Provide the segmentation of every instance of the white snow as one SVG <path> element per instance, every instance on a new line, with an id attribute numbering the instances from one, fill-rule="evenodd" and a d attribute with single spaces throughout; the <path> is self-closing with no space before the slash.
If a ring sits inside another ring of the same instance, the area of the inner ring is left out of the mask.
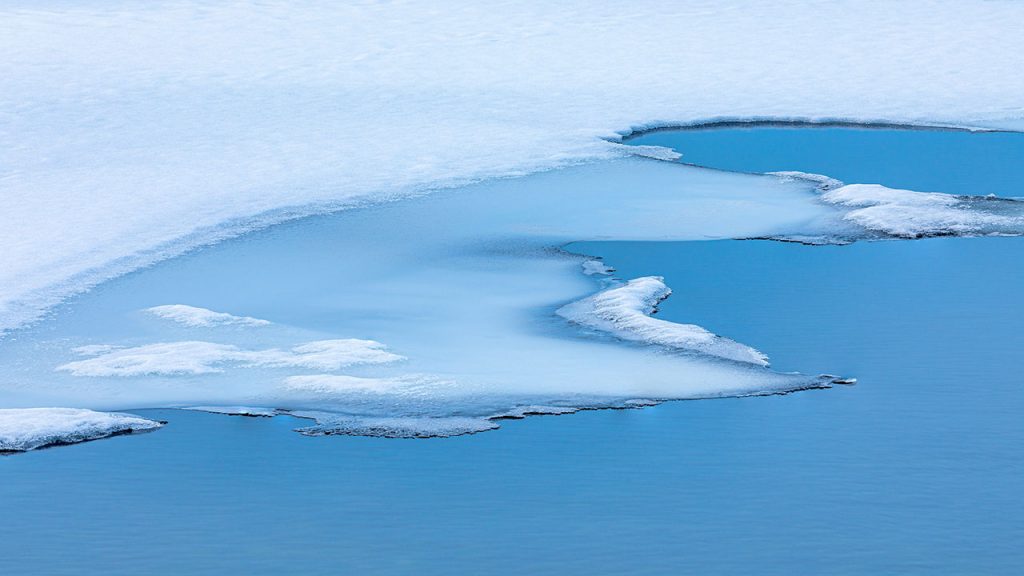
<path id="1" fill-rule="evenodd" d="M 161 427 L 161 423 L 136 416 L 120 413 L 98 412 L 84 409 L 62 408 L 26 408 L 22 409 L 0 409 L 0 452 L 26 451 L 52 445 L 69 444 L 102 438 L 123 433 L 155 429 Z"/>
<path id="2" fill-rule="evenodd" d="M 8 0 L 0 11 L 0 331 L 32 320 L 67 295 L 186 248 L 295 215 L 481 179 L 514 175 L 627 153 L 604 140 L 630 128 L 722 118 L 838 118 L 1014 127 L 1023 125 L 1024 2 L 945 2 L 661 1 L 566 3 L 536 2 L 404 1 L 389 3 L 246 1 L 226 3 L 208 0 L 48 3 Z"/>
<path id="3" fill-rule="evenodd" d="M 170 320 L 189 327 L 210 327 L 226 325 L 234 325 L 252 327 L 265 326 L 271 323 L 266 320 L 245 316 L 238 316 L 227 313 L 219 312 L 203 308 L 179 304 L 174 305 L 163 305 L 149 308 L 145 311 L 164 319 Z"/>
<path id="4" fill-rule="evenodd" d="M 619 338 L 664 346 L 764 366 L 768 366 L 768 358 L 762 353 L 750 347 L 712 333 L 697 325 L 676 323 L 650 317 L 658 304 L 672 293 L 660 277 L 650 276 L 631 280 L 624 285 L 608 289 L 560 308 L 558 314 L 576 324 L 609 333 Z"/>
<path id="5" fill-rule="evenodd" d="M 898 237 L 911 238 L 940 235 L 973 235 L 1003 233 L 1024 234 L 1024 203 L 1003 199 L 970 197 L 896 189 L 874 184 L 850 184 L 825 191 L 820 198 L 826 203 L 848 209 L 843 218 L 866 229 Z"/>
<path id="6" fill-rule="evenodd" d="M 587 260 L 582 263 L 583 273 L 588 276 L 597 275 L 609 275 L 616 270 L 609 266 L 602 261 L 595 259 Z"/>
<path id="7" fill-rule="evenodd" d="M 115 376 L 125 377 L 149 375 L 195 375 L 221 372 L 226 364 L 244 367 L 305 368 L 321 370 L 334 370 L 357 364 L 376 364 L 393 362 L 404 358 L 386 350 L 383 344 L 371 340 L 349 339 L 337 339 L 311 342 L 285 350 L 275 348 L 263 350 L 246 350 L 234 345 L 200 341 L 184 341 L 157 343 L 128 348 L 117 348 L 93 357 L 64 364 L 57 368 L 75 375 L 96 377 Z"/>

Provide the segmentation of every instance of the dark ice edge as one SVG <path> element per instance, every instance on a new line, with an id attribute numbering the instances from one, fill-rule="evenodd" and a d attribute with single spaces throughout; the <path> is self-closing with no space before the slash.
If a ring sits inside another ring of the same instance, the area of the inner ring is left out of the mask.
<path id="1" fill-rule="evenodd" d="M 1020 132 L 1015 130 L 978 127 L 965 124 L 929 123 L 921 124 L 880 119 L 860 121 L 843 118 L 818 118 L 796 117 L 789 118 L 769 117 L 718 117 L 692 122 L 658 122 L 634 126 L 618 133 L 618 138 L 607 139 L 617 143 L 623 143 L 650 133 L 687 130 L 692 131 L 728 128 L 766 127 L 790 127 L 825 128 L 829 127 L 875 129 L 897 129 L 919 131 L 949 131 L 983 133 L 1003 133 Z"/>
<path id="2" fill-rule="evenodd" d="M 528 418 L 544 416 L 569 416 L 580 412 L 610 410 L 635 410 L 659 405 L 664 403 L 733 398 L 772 396 L 782 396 L 809 390 L 829 389 L 836 385 L 851 386 L 856 384 L 857 380 L 828 374 L 821 374 L 804 386 L 785 390 L 763 391 L 740 394 L 731 393 L 713 394 L 688 398 L 635 398 L 608 405 L 550 406 L 553 410 L 525 410 L 517 413 L 516 406 L 506 412 L 486 416 L 466 418 L 492 423 L 493 427 L 477 430 L 466 430 L 447 433 L 431 433 L 424 431 L 412 431 L 405 433 L 384 427 L 370 426 L 363 428 L 356 426 L 349 427 L 313 426 L 293 429 L 298 433 L 309 437 L 330 436 L 347 436 L 398 439 L 419 439 L 446 438 L 475 435 L 500 429 L 498 422 L 506 420 L 523 420 Z M 282 408 L 273 408 L 274 415 L 262 414 L 258 415 L 242 412 L 222 412 L 198 411 L 216 415 L 249 418 L 265 418 L 284 416 L 315 421 L 315 417 L 294 413 L 302 410 Z M 422 420 L 431 420 L 435 417 L 423 417 Z M 399 418 L 418 419 L 413 416 Z M 176 408 L 183 411 L 187 408 Z"/>
<path id="3" fill-rule="evenodd" d="M 24 450 L 14 450 L 0 449 L 0 456 L 8 456 L 18 454 L 22 454 L 57 447 L 74 445 L 92 441 L 103 440 L 119 436 L 150 433 L 159 430 L 169 422 L 165 420 L 150 420 L 159 424 L 159 426 L 146 428 L 138 428 L 130 427 L 100 435 L 75 439 L 55 439 L 45 444 L 32 448 Z"/>

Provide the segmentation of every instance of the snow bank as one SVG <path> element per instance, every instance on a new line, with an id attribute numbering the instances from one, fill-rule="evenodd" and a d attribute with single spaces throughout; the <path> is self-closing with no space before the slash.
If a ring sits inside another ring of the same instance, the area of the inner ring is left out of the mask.
<path id="1" fill-rule="evenodd" d="M 11 0 L 0 6 L 0 242 L 0 331 L 28 322 L 67 295 L 187 248 L 298 215 L 488 178 L 517 175 L 627 153 L 604 140 L 630 128 L 689 123 L 711 118 L 826 118 L 1010 126 L 1024 119 L 1024 36 L 1019 32 L 1024 3 L 971 1 L 941 3 L 693 1 L 590 2 L 584 11 L 573 3 L 451 1 L 440 10 L 435 2 L 366 3 L 222 2 L 110 2 L 95 0 L 47 5 Z"/>
<path id="2" fill-rule="evenodd" d="M 234 325 L 250 327 L 266 326 L 271 323 L 266 320 L 244 316 L 236 316 L 228 313 L 218 312 L 203 308 L 177 304 L 175 305 L 163 305 L 149 308 L 145 311 L 164 319 L 170 320 L 189 327 L 211 327 L 227 325 Z"/>
<path id="3" fill-rule="evenodd" d="M 87 359 L 70 362 L 59 366 L 58 370 L 67 371 L 76 376 L 119 376 L 124 377 L 150 375 L 195 375 L 221 372 L 225 364 L 246 367 L 301 368 L 333 370 L 357 364 L 378 364 L 398 361 L 404 357 L 386 351 L 384 344 L 370 340 L 338 339 L 312 342 L 294 347 L 290 350 L 273 349 L 261 350 L 245 350 L 233 345 L 201 341 L 184 341 L 149 344 L 130 348 L 116 348 Z"/>
<path id="4" fill-rule="evenodd" d="M 60 408 L 27 408 L 25 409 L 0 409 L 0 452 L 26 451 L 49 446 L 69 444 L 98 439 L 120 434 L 156 429 L 163 425 L 159 422 L 127 414 L 99 412 L 82 409 Z"/>
<path id="5" fill-rule="evenodd" d="M 621 286 L 609 289 L 563 307 L 558 310 L 559 315 L 579 325 L 609 333 L 621 339 L 665 346 L 670 348 L 764 366 L 768 366 L 768 358 L 762 353 L 750 347 L 712 333 L 697 325 L 676 323 L 653 318 L 649 315 L 656 312 L 657 304 L 672 293 L 660 277 L 651 276 L 634 279 Z"/>

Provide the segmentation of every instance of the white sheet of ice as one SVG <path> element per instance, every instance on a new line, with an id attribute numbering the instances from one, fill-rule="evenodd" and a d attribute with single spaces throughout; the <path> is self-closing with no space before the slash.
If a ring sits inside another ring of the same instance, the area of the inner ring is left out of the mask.
<path id="1" fill-rule="evenodd" d="M 349 339 L 336 339 L 311 342 L 285 350 L 275 348 L 264 350 L 245 350 L 233 345 L 201 341 L 186 341 L 157 343 L 128 348 L 115 348 L 86 359 L 70 362 L 59 366 L 58 370 L 66 371 L 76 376 L 107 377 L 125 377 L 151 375 L 195 375 L 222 372 L 225 365 L 235 365 L 244 367 L 301 368 L 333 370 L 357 364 L 378 364 L 402 360 L 401 356 L 388 352 L 383 344 L 371 340 Z"/>
<path id="2" fill-rule="evenodd" d="M 671 295 L 671 290 L 663 283 L 663 278 L 651 276 L 634 279 L 621 286 L 610 288 L 560 308 L 558 314 L 576 324 L 609 333 L 619 338 L 664 346 L 675 349 L 764 366 L 768 366 L 768 359 L 766 355 L 750 347 L 717 335 L 697 325 L 670 322 L 652 317 L 658 303 Z"/>
<path id="3" fill-rule="evenodd" d="M 227 313 L 219 312 L 203 308 L 179 304 L 174 305 L 163 305 L 149 308 L 145 311 L 164 319 L 170 320 L 189 327 L 210 327 L 226 325 L 235 325 L 249 327 L 267 326 L 271 323 L 266 320 L 245 316 L 238 316 Z"/>
<path id="4" fill-rule="evenodd" d="M 0 409 L 0 452 L 9 451 L 26 451 L 52 445 L 69 444 L 102 438 L 123 433 L 155 429 L 161 427 L 162 423 L 128 414 L 101 412 L 83 409 L 61 408 L 26 408 L 22 409 Z"/>
<path id="5" fill-rule="evenodd" d="M 113 3 L 97 0 L 54 4 L 9 0 L 0 6 L 0 284 L 0 330 L 27 322 L 70 293 L 186 248 L 292 215 L 493 177 L 510 176 L 624 153 L 602 139 L 625 129 L 726 117 L 837 118 L 1004 126 L 1023 125 L 1024 4 L 1017 2 L 851 2 L 661 1 L 568 3 L 534 2 L 407 1 L 392 3 L 158 1 Z"/>

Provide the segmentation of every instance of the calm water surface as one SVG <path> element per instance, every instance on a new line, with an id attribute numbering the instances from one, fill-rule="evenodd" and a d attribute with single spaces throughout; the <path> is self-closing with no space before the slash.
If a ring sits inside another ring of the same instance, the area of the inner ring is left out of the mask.
<path id="1" fill-rule="evenodd" d="M 866 243 L 831 248 L 751 241 L 668 243 L 591 242 L 574 244 L 572 250 L 603 256 L 624 277 L 661 274 L 676 293 L 662 305 L 661 318 L 695 323 L 769 353 L 777 370 L 827 371 L 860 378 L 858 386 L 784 396 L 671 403 L 644 410 L 594 412 L 509 422 L 496 432 L 443 440 L 390 440 L 367 438 L 306 438 L 288 431 L 302 423 L 290 418 L 252 419 L 173 411 L 139 411 L 171 422 L 160 432 L 0 458 L 0 574 L 210 574 L 237 573 L 420 574 L 839 574 L 1014 574 L 1024 563 L 1024 419 L 1024 310 L 1022 306 L 1024 239 L 988 238 Z M 912 172 L 931 173 L 919 164 L 902 163 L 906 183 L 886 181 L 890 185 L 958 191 L 947 187 L 917 186 Z M 865 182 L 812 164 L 769 169 L 800 169 Z M 825 139 L 841 151 L 850 129 Z M 896 132 L 914 138 L 940 132 Z"/>

